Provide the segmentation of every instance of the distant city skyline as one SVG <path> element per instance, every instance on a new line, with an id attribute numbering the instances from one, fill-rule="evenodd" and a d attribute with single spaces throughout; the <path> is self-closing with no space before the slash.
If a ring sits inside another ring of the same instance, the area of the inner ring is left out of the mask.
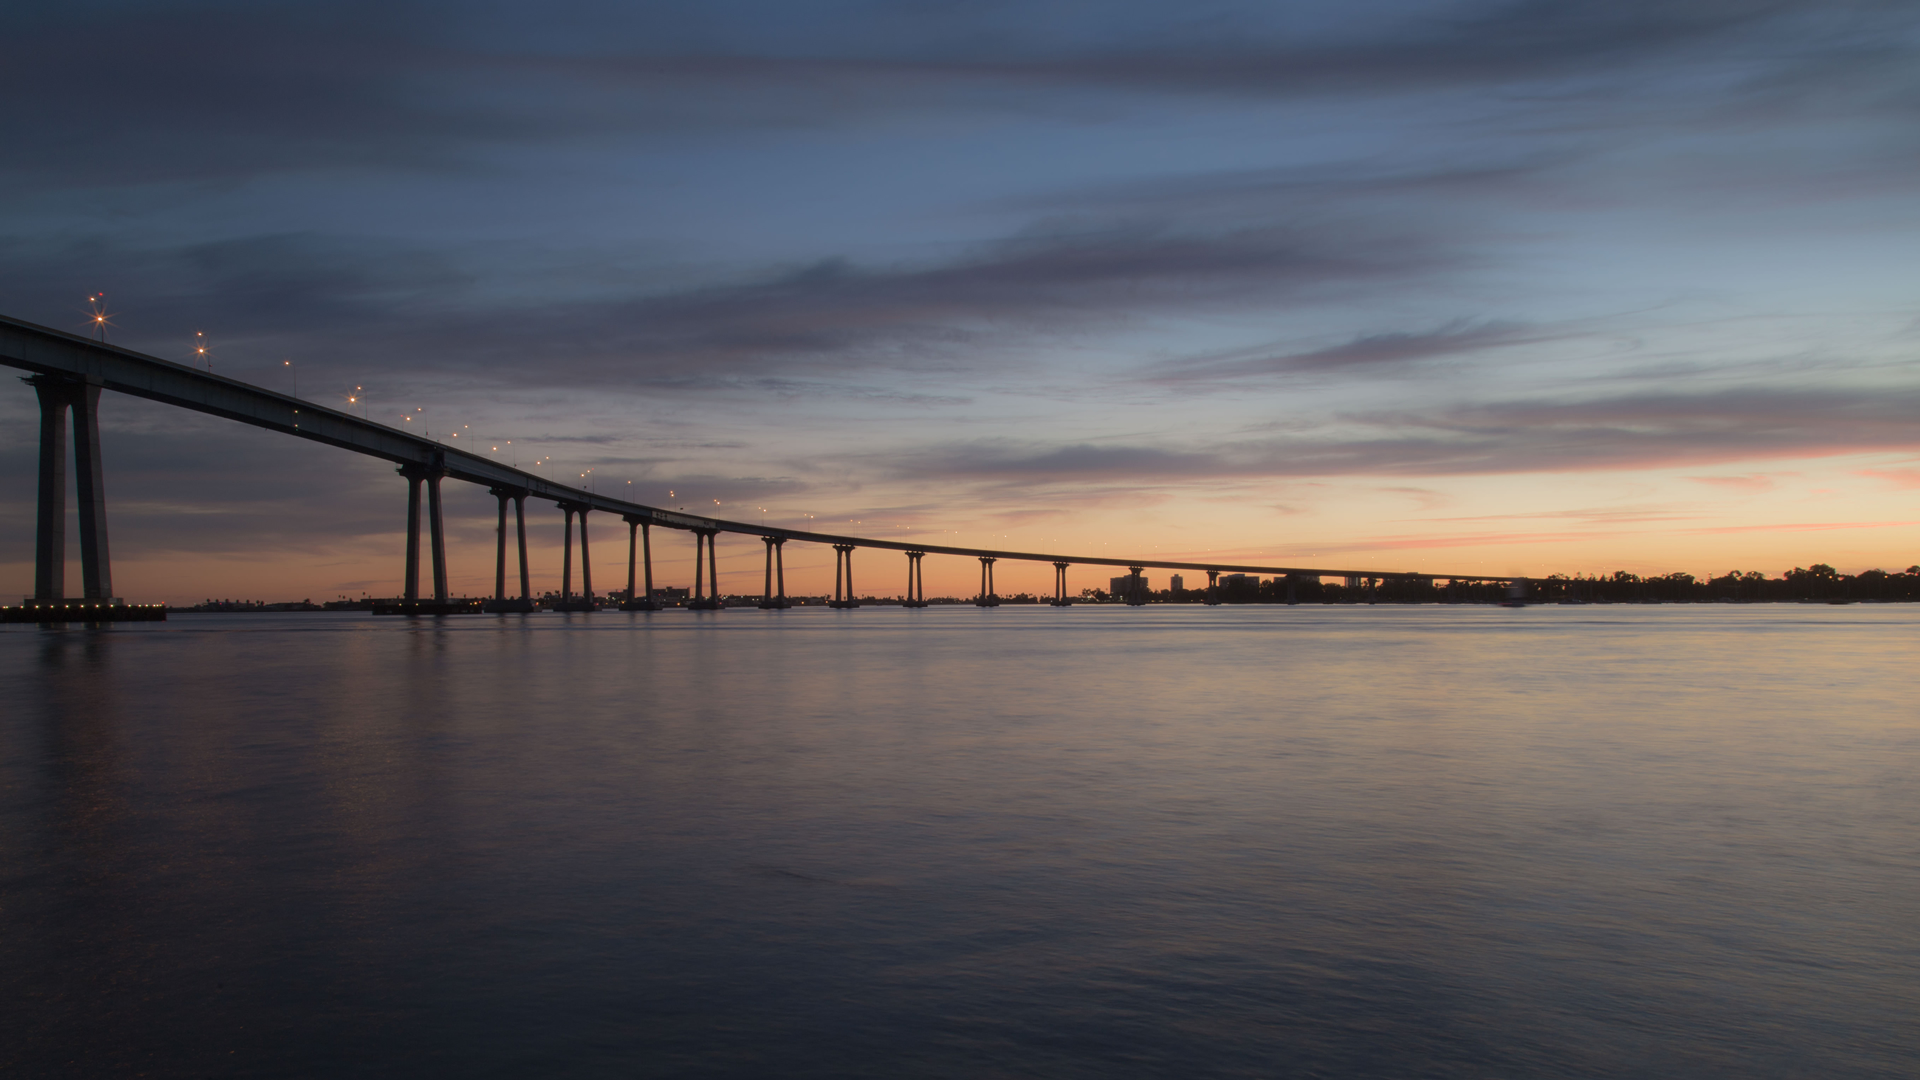
<path id="1" fill-rule="evenodd" d="M 1914 186 L 1918 16 L 1906 5 L 1457 4 L 992 6 L 562 5 L 523 10 L 406 3 L 383 9 L 104 3 L 16 15 L 4 42 L 0 102 L 14 149 L 0 165 L 0 312 L 83 334 L 101 293 L 111 341 L 434 434 L 653 505 L 931 543 L 1206 561 L 1520 574 L 1902 569 L 1920 560 L 1920 193 Z M 111 395 L 101 411 L 117 592 L 178 603 L 216 595 L 393 595 L 400 577 L 405 485 L 380 463 Z M 0 398 L 0 593 L 31 591 L 35 397 L 15 382 Z M 449 487 L 453 591 L 491 591 L 493 500 Z M 832 552 L 795 545 L 786 552 L 790 593 L 830 591 Z M 722 539 L 722 591 L 758 591 L 759 544 Z M 559 513 L 529 520 L 537 590 L 558 582 Z M 928 595 L 969 595 L 969 560 L 928 558 Z M 1051 568 L 1002 563 L 997 591 L 1051 594 Z M 655 546 L 660 580 L 691 580 L 692 541 L 675 535 Z M 861 585 L 905 576 L 904 559 L 859 552 Z M 624 579 L 624 543 L 595 545 L 595 579 Z M 1110 572 L 1074 569 L 1072 593 Z"/>

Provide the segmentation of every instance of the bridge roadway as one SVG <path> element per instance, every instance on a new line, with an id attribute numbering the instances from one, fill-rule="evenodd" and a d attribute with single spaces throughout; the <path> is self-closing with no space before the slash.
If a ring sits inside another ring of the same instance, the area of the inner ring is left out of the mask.
<path id="1" fill-rule="evenodd" d="M 1457 581 L 1521 581 L 1513 576 L 1268 565 L 1054 554 L 897 541 L 737 522 L 625 501 L 564 485 L 461 449 L 289 395 L 91 339 L 0 315 L 0 364 L 213 415 L 386 460 L 419 470 L 438 469 L 448 477 L 498 489 L 519 489 L 529 497 L 620 515 L 624 519 L 683 530 L 732 533 L 779 540 L 1006 560 L 1229 573 L 1393 579 L 1448 578 Z"/>

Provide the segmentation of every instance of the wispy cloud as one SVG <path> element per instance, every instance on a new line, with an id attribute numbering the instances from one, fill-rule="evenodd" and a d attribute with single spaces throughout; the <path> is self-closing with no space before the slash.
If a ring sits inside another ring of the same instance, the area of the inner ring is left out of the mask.
<path id="1" fill-rule="evenodd" d="M 1178 383 L 1236 380 L 1278 374 L 1343 371 L 1393 367 L 1578 336 L 1577 332 L 1507 323 L 1456 321 L 1431 330 L 1369 334 L 1323 348 L 1293 352 L 1264 352 L 1166 361 L 1149 368 L 1146 378 L 1157 383 Z"/>
<path id="2" fill-rule="evenodd" d="M 1090 481 L 1164 482 L 1257 476 L 1380 475 L 1412 476 L 1635 469 L 1920 448 L 1920 427 L 1910 421 L 1920 407 L 1920 389 L 1740 389 L 1709 395 L 1649 394 L 1585 401 L 1526 400 L 1354 416 L 1343 432 L 1324 430 L 1283 437 L 1167 446 L 1084 443 L 1051 447 L 1002 439 L 951 445 L 893 458 L 899 474 L 1024 486 Z"/>
<path id="3" fill-rule="evenodd" d="M 591 300 L 560 300 L 540 293 L 517 305 L 479 294 L 470 276 L 445 257 L 372 239 L 356 245 L 307 235 L 260 237 L 154 250 L 110 249 L 97 243 L 48 249 L 22 244 L 0 254 L 0 288 L 31 292 L 48 280 L 81 279 L 106 264 L 118 290 L 177 321 L 176 338 L 210 317 L 256 351 L 293 348 L 342 351 L 419 374 L 451 370 L 504 383 L 700 390 L 752 389 L 783 395 L 834 393 L 922 406 L 963 403 L 968 395 L 921 392 L 887 385 L 846 385 L 845 376 L 865 371 L 944 372 L 1011 369 L 1033 341 L 1096 328 L 1107 331 L 1157 312 L 1232 311 L 1335 284 L 1384 286 L 1447 267 L 1454 256 L 1436 236 L 1360 234 L 1348 228 L 1249 228 L 1223 233 L 1193 233 L 1158 227 L 1114 225 L 1010 237 L 945 261 L 863 266 L 841 258 L 665 292 L 645 281 Z"/>
<path id="4" fill-rule="evenodd" d="M 1861 470 L 1858 475 L 1880 481 L 1897 490 L 1913 490 L 1920 489 L 1920 468 L 1886 468 L 1878 469 Z"/>

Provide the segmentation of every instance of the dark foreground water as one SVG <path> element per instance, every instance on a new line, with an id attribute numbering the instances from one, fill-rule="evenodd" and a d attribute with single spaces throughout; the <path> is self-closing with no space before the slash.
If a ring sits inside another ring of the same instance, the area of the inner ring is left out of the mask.
<path id="1" fill-rule="evenodd" d="M 1783 606 L 1682 608 L 887 609 L 470 618 L 418 623 L 327 615 L 187 615 L 150 628 L 0 632 L 0 1076 L 1543 1076 L 1912 1077 L 1920 1068 L 1920 608 Z"/>

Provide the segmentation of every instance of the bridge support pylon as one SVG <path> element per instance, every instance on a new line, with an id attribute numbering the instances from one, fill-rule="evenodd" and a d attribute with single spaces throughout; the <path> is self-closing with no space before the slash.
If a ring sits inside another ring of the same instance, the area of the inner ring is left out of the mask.
<path id="1" fill-rule="evenodd" d="M 569 502 L 559 502 L 558 506 L 565 516 L 565 528 L 563 536 L 563 566 L 561 595 L 551 606 L 552 610 L 566 612 L 590 612 L 597 609 L 591 586 L 590 553 L 587 531 L 587 514 L 590 508 L 586 505 Z M 582 593 L 577 596 L 571 592 L 573 557 L 573 527 L 576 513 L 579 517 Z"/>
<path id="2" fill-rule="evenodd" d="M 837 544 L 832 547 L 836 554 L 836 573 L 834 598 L 829 602 L 828 607 L 839 609 L 853 609 L 859 606 L 853 590 L 851 566 L 851 554 L 855 549 L 854 545 Z M 844 591 L 842 572 L 844 566 Z"/>
<path id="3" fill-rule="evenodd" d="M 1065 562 L 1056 562 L 1052 564 L 1056 570 L 1055 593 L 1054 597 L 1050 602 L 1050 606 L 1061 607 L 1070 606 L 1071 602 L 1067 595 L 1066 572 L 1070 564 Z"/>
<path id="4" fill-rule="evenodd" d="M 627 595 L 619 606 L 622 611 L 658 611 L 662 607 L 654 597 L 650 544 L 650 523 L 642 518 L 630 515 L 622 518 L 629 526 L 629 552 Z M 636 582 L 636 553 L 643 566 L 644 582 Z M 638 586 L 645 591 L 635 591 Z"/>
<path id="5" fill-rule="evenodd" d="M 1144 567 L 1138 566 L 1130 566 L 1130 579 L 1128 583 L 1128 594 L 1126 602 L 1129 606 L 1144 606 L 1147 602 L 1145 584 L 1141 577 Z"/>
<path id="6" fill-rule="evenodd" d="M 408 481 L 408 512 L 403 597 L 398 605 L 376 606 L 376 613 L 412 615 L 439 615 L 468 612 L 479 609 L 475 602 L 452 603 L 449 594 L 447 560 L 440 483 L 446 471 L 437 454 L 430 464 L 411 463 L 399 466 L 396 471 Z M 420 595 L 420 522 L 423 481 L 426 491 L 433 597 L 424 601 Z"/>
<path id="7" fill-rule="evenodd" d="M 524 507 L 525 490 L 517 488 L 495 487 L 488 490 L 498 501 L 498 512 L 495 589 L 493 598 L 482 605 L 482 610 L 491 613 L 524 613 L 532 611 L 525 536 Z M 510 501 L 514 504 L 520 575 L 521 595 L 517 598 L 507 596 L 507 545 L 508 541 L 507 510 Z"/>
<path id="8" fill-rule="evenodd" d="M 696 562 L 693 595 L 687 606 L 691 610 L 722 610 L 725 606 L 719 595 L 717 581 L 717 553 L 714 544 L 718 529 L 696 529 Z M 703 570 L 706 574 L 706 589 L 703 594 L 701 579 Z"/>
<path id="9" fill-rule="evenodd" d="M 72 419 L 84 599 L 113 604 L 108 537 L 105 517 L 103 475 L 98 422 L 99 386 L 90 382 L 37 374 L 24 380 L 34 387 L 41 407 L 40 450 L 36 532 L 35 601 L 63 601 L 65 585 L 65 508 L 68 413 Z"/>
<path id="10" fill-rule="evenodd" d="M 1208 570 L 1208 584 L 1204 603 L 1209 606 L 1218 606 L 1221 602 L 1219 597 L 1218 584 L 1219 570 Z"/>
<path id="11" fill-rule="evenodd" d="M 979 556 L 982 572 L 981 590 L 975 602 L 976 607 L 990 607 L 999 606 L 1001 600 L 994 591 L 993 578 L 993 564 L 997 561 L 994 557 L 986 556 Z"/>
<path id="12" fill-rule="evenodd" d="M 926 552 L 908 551 L 908 583 L 906 595 L 902 603 L 902 607 L 919 608 L 928 606 L 924 593 L 924 583 L 921 566 Z"/>
<path id="13" fill-rule="evenodd" d="M 790 608 L 791 604 L 785 593 L 784 583 L 783 547 L 785 538 L 766 536 L 761 538 L 766 547 L 766 571 L 762 598 L 758 606 L 763 609 L 777 610 Z"/>

